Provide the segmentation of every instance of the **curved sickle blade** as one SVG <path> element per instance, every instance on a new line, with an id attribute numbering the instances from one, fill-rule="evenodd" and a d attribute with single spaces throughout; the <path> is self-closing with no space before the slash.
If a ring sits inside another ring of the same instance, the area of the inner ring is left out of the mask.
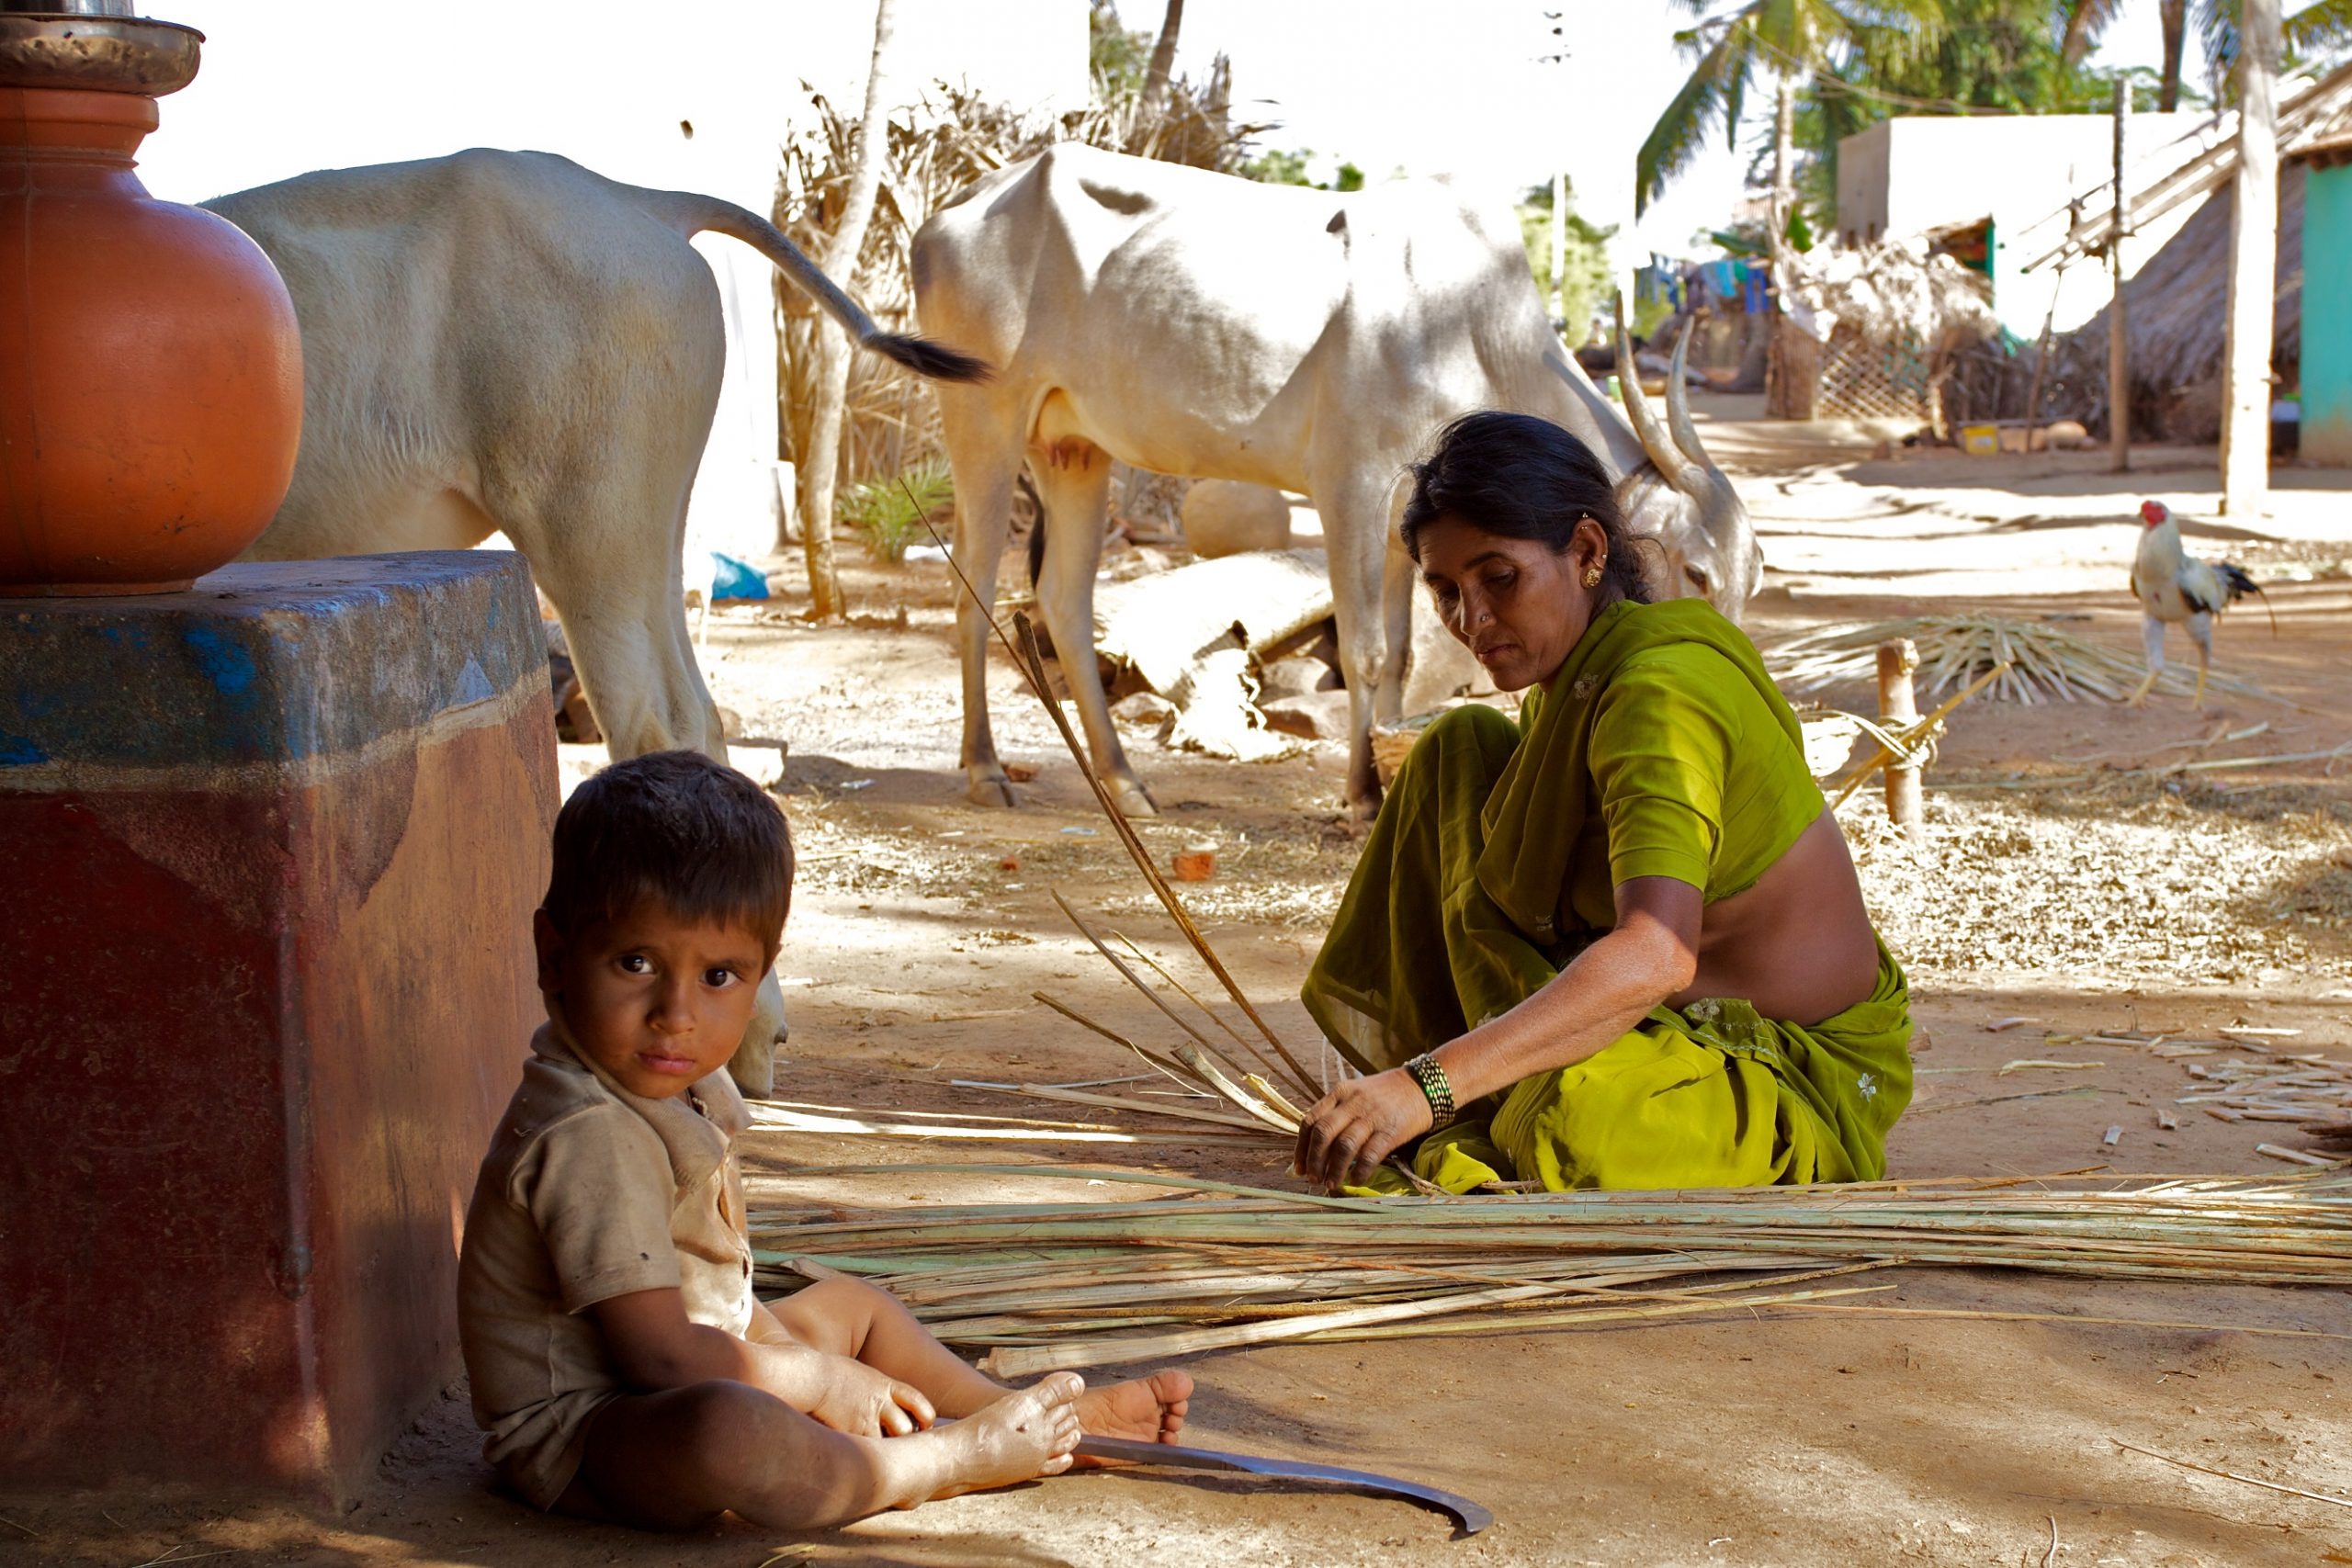
<path id="1" fill-rule="evenodd" d="M 1444 1491 L 1378 1474 L 1333 1466 L 1130 1439 L 1088 1436 L 1081 1438 L 1075 1451 L 1088 1457 L 1169 1468 L 1227 1471 L 1298 1480 L 1319 1481 L 1371 1494 L 1408 1501 L 1451 1517 L 1458 1527 L 1457 1540 L 1476 1534 L 1493 1524 L 1493 1515 L 1480 1504 Z"/>

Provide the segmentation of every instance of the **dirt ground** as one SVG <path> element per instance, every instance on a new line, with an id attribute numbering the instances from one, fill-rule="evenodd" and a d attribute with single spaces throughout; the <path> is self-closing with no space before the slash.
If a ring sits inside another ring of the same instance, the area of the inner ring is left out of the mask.
<path id="1" fill-rule="evenodd" d="M 2352 1497 L 2352 1311 L 2340 1292 L 2052 1281 L 1985 1270 L 1901 1271 L 1887 1305 L 2150 1321 L 2176 1326 L 1795 1314 L 1373 1345 L 1274 1346 L 1193 1358 L 1195 1440 L 1396 1472 L 1478 1497 L 1498 1523 L 1468 1542 L 1407 1506 L 1238 1480 L 1130 1473 L 1076 1476 L 798 1538 L 732 1525 L 674 1540 L 536 1517 L 492 1489 L 457 1385 L 337 1513 L 197 1495 L 0 1497 L 1 1562 L 514 1564 L 643 1561 L 702 1564 L 1476 1563 L 2211 1565 L 2352 1562 L 2352 1509 L 2199 1472 L 2118 1444 L 2305 1490 Z M 2164 764 L 2323 751 L 2352 742 L 2339 671 L 2352 662 L 2352 502 L 2324 472 L 2282 469 L 2278 514 L 2261 528 L 2192 528 L 2192 547 L 2246 560 L 2268 580 L 2280 634 L 2243 608 L 2220 629 L 2221 665 L 2269 694 L 2143 708 L 1973 703 L 1959 711 L 1930 778 L 1928 844 L 1905 843 L 1866 790 L 1842 811 L 1879 922 L 1916 984 L 1919 1093 L 1890 1141 L 1890 1175 L 2290 1171 L 2254 1147 L 2294 1135 L 2171 1110 L 2184 1065 L 2128 1047 L 2046 1044 L 2045 1033 L 2291 1028 L 2298 1049 L 2343 1049 L 2352 982 L 2352 771 L 2325 760 L 2162 773 Z M 1051 888 L 1165 953 L 1175 940 L 1095 812 L 1041 709 L 1001 663 L 989 678 L 1001 750 L 1039 770 L 1024 811 L 984 811 L 962 800 L 949 584 L 940 567 L 852 568 L 859 624 L 820 630 L 792 619 L 798 602 L 715 612 L 707 659 L 715 689 L 752 735 L 789 740 L 777 784 L 803 850 L 804 877 L 783 963 L 794 1036 L 781 1091 L 789 1128 L 753 1134 L 754 1201 L 928 1202 L 1069 1192 L 1070 1183 L 951 1175 L 922 1166 L 1084 1160 L 1288 1186 L 1257 1149 L 1171 1133 L 1073 1147 L 1019 1127 L 983 1141 L 840 1130 L 908 1110 L 1018 1117 L 1064 1113 L 952 1080 L 1073 1081 L 1125 1073 L 1117 1055 L 1029 999 L 1041 988 L 1144 1037 L 1156 1020 L 1062 921 Z M 1750 627 L 1764 644 L 1822 625 L 1960 607 L 2073 618 L 2075 632 L 2136 650 L 2137 615 L 2121 589 L 2143 493 L 2210 517 L 2213 454 L 2149 451 L 2126 484 L 2091 453 L 2004 458 L 1873 454 L 1873 433 L 1737 423 L 1723 399 L 1706 433 L 1756 510 L 1772 570 Z M 1245 767 L 1162 750 L 1138 732 L 1128 742 L 1164 813 L 1141 829 L 1156 853 L 1213 842 L 1218 874 L 1186 896 L 1214 943 L 1289 1040 L 1314 1038 L 1295 994 L 1360 842 L 1340 811 L 1337 747 Z M 2101 1064 L 2065 1074 L 2004 1065 L 2051 1055 Z M 1077 1113 L 1146 1133 L 1141 1118 Z"/>

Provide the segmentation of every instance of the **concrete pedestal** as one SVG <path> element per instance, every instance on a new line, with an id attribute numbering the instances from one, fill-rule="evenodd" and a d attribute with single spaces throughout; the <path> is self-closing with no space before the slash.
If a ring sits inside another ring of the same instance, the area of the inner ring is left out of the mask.
<path id="1" fill-rule="evenodd" d="M 10 955 L 0 994 L 0 1472 L 11 1484 L 169 1480 L 345 1491 L 457 1367 L 453 1283 L 461 1222 L 478 1161 L 539 1018 L 529 938 L 556 802 L 553 730 L 542 636 L 526 567 L 511 553 L 439 552 L 226 568 L 178 595 L 0 602 L 0 950 Z"/>

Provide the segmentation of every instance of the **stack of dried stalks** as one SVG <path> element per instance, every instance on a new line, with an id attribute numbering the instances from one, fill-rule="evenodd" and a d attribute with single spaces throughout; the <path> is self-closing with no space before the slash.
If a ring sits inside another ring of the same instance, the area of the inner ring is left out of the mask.
<path id="1" fill-rule="evenodd" d="M 1791 306 L 1810 314 L 1810 329 L 1823 342 L 1840 325 L 1857 330 L 1867 341 L 1882 344 L 1907 342 L 1939 349 L 1991 337 L 2000 331 L 2000 320 L 1992 307 L 1990 281 L 1948 255 L 1930 254 L 1924 241 L 1890 241 L 1848 249 L 1823 249 L 1792 259 Z"/>
<path id="2" fill-rule="evenodd" d="M 1876 649 L 1882 642 L 1907 637 L 1918 648 L 1921 663 L 1916 678 L 1925 696 L 1964 685 L 2006 662 L 2009 665 L 1986 686 L 1987 695 L 2026 704 L 2081 700 L 2124 701 L 2146 673 L 2139 657 L 2071 634 L 2047 623 L 1981 615 L 1951 615 L 1827 627 L 1779 644 L 1766 653 L 1768 663 L 1781 684 L 1800 693 L 1817 691 L 1839 682 L 1869 678 L 1874 673 Z M 2174 664 L 2155 683 L 2156 690 L 2185 696 L 2193 691 L 2193 672 Z M 2266 695 L 2257 685 L 2217 672 L 2207 682 L 2214 689 L 2252 696 Z"/>
<path id="3" fill-rule="evenodd" d="M 1915 1309 L 1835 1300 L 1891 1289 L 1848 1277 L 1894 1265 L 1999 1266 L 2075 1278 L 2352 1287 L 2352 1179 L 2328 1172 L 2289 1178 L 2123 1179 L 2094 1186 L 1997 1179 L 1685 1192 L 1572 1192 L 1470 1198 L 1324 1198 L 1109 1169 L 959 1166 L 926 1171 L 1136 1182 L 1186 1191 L 1184 1201 L 996 1204 L 894 1210 L 754 1213 L 752 1232 L 763 1287 L 775 1290 L 838 1271 L 884 1283 L 948 1343 L 995 1348 L 983 1365 L 999 1375 L 1145 1360 L 1276 1339 L 1333 1340 L 1481 1332 L 1776 1307 L 1982 1317 L 2041 1315 Z"/>

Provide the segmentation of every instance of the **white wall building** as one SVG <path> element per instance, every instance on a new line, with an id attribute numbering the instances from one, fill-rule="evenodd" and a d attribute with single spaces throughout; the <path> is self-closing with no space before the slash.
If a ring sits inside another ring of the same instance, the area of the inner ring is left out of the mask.
<path id="1" fill-rule="evenodd" d="M 2107 301 L 2111 288 L 2103 263 L 2077 261 L 2064 271 L 2023 269 L 2063 240 L 2068 225 L 2067 203 L 2112 177 L 2113 118 L 2107 115 L 1893 118 L 1838 142 L 1838 241 L 1848 246 L 1890 238 L 1916 238 L 1989 221 L 1994 307 L 2010 333 L 2037 339 L 2048 317 L 2061 333 L 2081 324 Z M 2126 123 L 2127 182 L 2134 190 L 2204 147 L 2211 135 L 2212 118 L 2199 113 L 2131 115 Z M 2190 215 L 2185 207 L 2134 234 L 2124 243 L 2126 271 L 2134 272 Z"/>

